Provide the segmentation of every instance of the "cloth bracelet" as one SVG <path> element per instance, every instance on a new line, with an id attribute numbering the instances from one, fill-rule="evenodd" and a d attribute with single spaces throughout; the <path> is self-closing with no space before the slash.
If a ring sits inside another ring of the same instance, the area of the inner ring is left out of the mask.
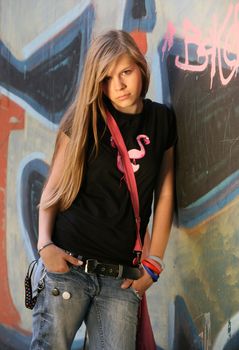
<path id="1" fill-rule="evenodd" d="M 156 261 L 161 265 L 162 269 L 165 269 L 165 265 L 163 261 L 160 257 L 152 255 L 150 255 L 147 257 Z"/>
<path id="2" fill-rule="evenodd" d="M 146 271 L 150 276 L 152 278 L 153 282 L 157 282 L 159 277 L 159 275 L 155 274 L 151 269 L 146 266 L 143 265 L 143 266 Z"/>
<path id="3" fill-rule="evenodd" d="M 144 259 L 142 262 L 143 265 L 148 267 L 149 268 L 155 273 L 158 275 L 163 271 L 159 268 L 155 266 L 146 260 Z"/>
<path id="4" fill-rule="evenodd" d="M 48 242 L 42 246 L 38 249 L 38 253 L 39 255 L 41 251 L 48 246 L 54 244 L 52 241 L 50 241 Z"/>
<path id="5" fill-rule="evenodd" d="M 160 272 L 160 274 L 163 270 L 162 266 L 157 262 L 155 260 L 148 258 L 143 259 L 146 261 L 151 265 L 158 269 Z"/>

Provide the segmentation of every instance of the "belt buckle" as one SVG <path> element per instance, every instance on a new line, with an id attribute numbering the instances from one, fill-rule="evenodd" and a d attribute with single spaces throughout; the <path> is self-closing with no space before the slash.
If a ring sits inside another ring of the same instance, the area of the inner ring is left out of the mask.
<path id="1" fill-rule="evenodd" d="M 87 259 L 85 262 L 84 271 L 87 273 L 95 272 L 93 271 L 97 266 L 99 264 L 97 260 L 95 259 Z M 91 269 L 93 268 L 93 269 L 92 271 L 88 271 Z"/>

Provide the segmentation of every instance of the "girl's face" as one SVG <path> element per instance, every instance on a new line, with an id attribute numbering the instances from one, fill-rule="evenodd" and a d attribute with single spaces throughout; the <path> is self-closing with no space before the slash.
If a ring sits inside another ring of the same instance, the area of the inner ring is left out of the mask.
<path id="1" fill-rule="evenodd" d="M 106 77 L 103 82 L 103 91 L 106 96 L 110 99 L 114 107 L 121 112 L 133 114 L 141 112 L 143 105 L 141 96 L 142 86 L 142 77 L 141 72 L 138 66 L 127 54 L 123 54 L 114 62 L 109 67 L 108 73 Z"/>

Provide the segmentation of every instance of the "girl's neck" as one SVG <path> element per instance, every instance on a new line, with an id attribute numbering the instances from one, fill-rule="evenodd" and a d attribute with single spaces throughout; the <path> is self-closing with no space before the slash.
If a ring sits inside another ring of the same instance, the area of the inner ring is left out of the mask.
<path id="1" fill-rule="evenodd" d="M 133 106 L 128 106 L 124 109 L 125 108 L 120 108 L 119 110 L 118 106 L 117 106 L 112 103 L 113 107 L 118 111 L 126 114 L 138 114 L 142 112 L 143 108 L 143 101 L 144 100 L 140 99 L 137 104 L 131 105 Z"/>

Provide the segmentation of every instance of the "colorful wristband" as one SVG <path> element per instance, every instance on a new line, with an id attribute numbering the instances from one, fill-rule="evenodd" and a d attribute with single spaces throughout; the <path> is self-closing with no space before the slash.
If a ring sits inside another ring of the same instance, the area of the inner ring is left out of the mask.
<path id="1" fill-rule="evenodd" d="M 166 268 L 165 267 L 165 265 L 163 261 L 160 257 L 153 255 L 149 255 L 148 258 L 151 259 L 152 259 L 160 264 L 162 269 Z"/>
<path id="2" fill-rule="evenodd" d="M 157 262 L 154 260 L 149 258 L 145 258 L 144 261 L 147 261 L 150 265 L 155 267 L 155 268 L 159 270 L 159 272 L 160 274 L 163 270 L 162 266 Z"/>
<path id="3" fill-rule="evenodd" d="M 160 270 L 160 268 L 153 265 L 145 259 L 142 261 L 142 263 L 143 265 L 148 267 L 150 269 L 155 273 L 158 275 L 160 274 L 162 270 Z"/>
<path id="4" fill-rule="evenodd" d="M 144 265 L 143 266 L 146 271 L 150 276 L 152 278 L 153 282 L 157 282 L 159 277 L 159 275 L 155 274 L 151 269 Z"/>

